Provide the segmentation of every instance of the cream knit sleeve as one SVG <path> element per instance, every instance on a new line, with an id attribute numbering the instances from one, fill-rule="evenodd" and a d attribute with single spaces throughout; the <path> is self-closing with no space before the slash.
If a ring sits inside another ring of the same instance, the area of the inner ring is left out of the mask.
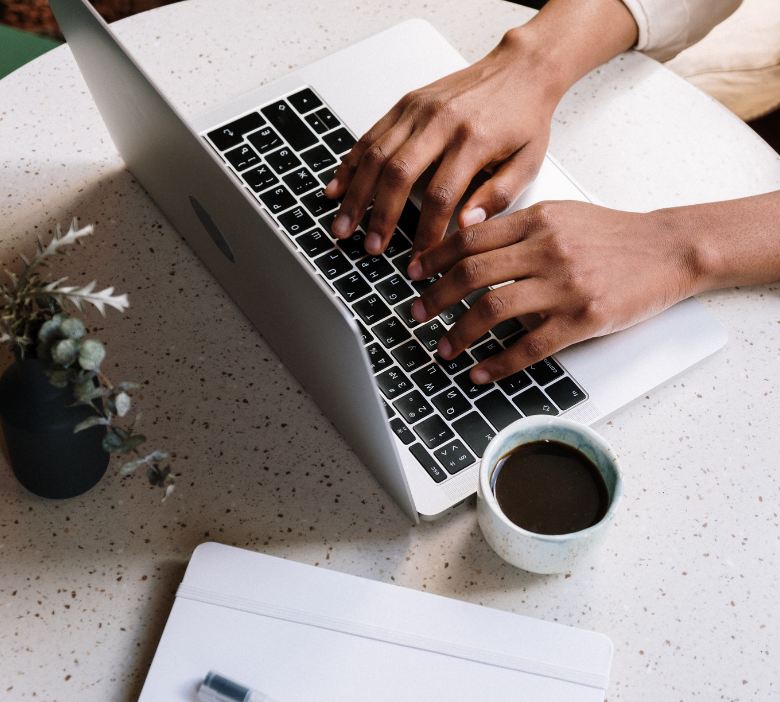
<path id="1" fill-rule="evenodd" d="M 636 20 L 639 30 L 636 49 L 659 61 L 667 61 L 708 34 L 710 30 L 729 16 L 740 6 L 743 0 L 622 0 Z"/>

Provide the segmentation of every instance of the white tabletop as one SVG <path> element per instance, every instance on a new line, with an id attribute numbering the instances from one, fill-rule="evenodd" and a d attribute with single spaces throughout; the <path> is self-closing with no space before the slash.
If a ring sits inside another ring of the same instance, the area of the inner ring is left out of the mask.
<path id="1" fill-rule="evenodd" d="M 35 235 L 75 216 L 98 225 L 93 241 L 58 267 L 74 280 L 95 278 L 129 293 L 132 306 L 125 315 L 91 316 L 88 326 L 107 342 L 112 375 L 149 381 L 141 400 L 150 445 L 175 451 L 178 491 L 164 507 L 141 475 L 119 480 L 113 463 L 102 483 L 82 497 L 60 502 L 35 498 L 18 485 L 4 457 L 0 459 L 0 692 L 2 700 L 132 700 L 138 696 L 190 553 L 199 542 L 212 540 L 604 633 L 616 644 L 609 700 L 769 699 L 779 686 L 780 624 L 777 593 L 780 559 L 779 400 L 780 288 L 776 285 L 721 291 L 699 297 L 729 331 L 731 341 L 722 353 L 597 427 L 621 456 L 627 482 L 623 513 L 597 558 L 568 575 L 537 576 L 514 569 L 499 559 L 482 540 L 472 504 L 440 522 L 412 527 L 131 176 L 117 154 L 67 47 L 62 46 L 0 82 L 0 260 L 8 266 L 15 250 L 33 250 Z M 637 210 L 742 196 L 780 188 L 780 158 L 734 116 L 651 60 L 626 54 L 582 80 L 565 98 L 554 119 L 551 151 L 582 184 L 609 206 Z M 426 17 L 471 61 L 486 53 L 509 27 L 527 20 L 531 11 L 496 0 L 412 0 L 403 3 L 356 0 L 257 2 L 250 0 L 191 0 L 130 18 L 115 28 L 177 105 L 192 115 L 410 17 Z"/>

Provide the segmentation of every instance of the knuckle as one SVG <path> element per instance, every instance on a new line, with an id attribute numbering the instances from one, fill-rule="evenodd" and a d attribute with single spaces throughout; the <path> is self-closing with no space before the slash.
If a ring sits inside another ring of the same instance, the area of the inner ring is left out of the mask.
<path id="1" fill-rule="evenodd" d="M 478 238 L 478 233 L 475 227 L 467 227 L 457 233 L 456 237 L 453 242 L 455 246 L 458 255 L 462 258 L 470 255 L 476 249 Z"/>
<path id="2" fill-rule="evenodd" d="M 509 190 L 501 186 L 497 186 L 491 193 L 490 200 L 491 206 L 495 212 L 501 212 L 507 209 L 514 201 L 514 195 Z"/>
<path id="3" fill-rule="evenodd" d="M 481 266 L 477 257 L 468 257 L 458 262 L 453 269 L 454 276 L 459 284 L 469 289 L 476 289 L 481 272 Z"/>
<path id="4" fill-rule="evenodd" d="M 549 202 L 541 202 L 533 205 L 527 211 L 530 223 L 534 230 L 550 231 L 556 229 L 556 224 L 554 212 L 555 208 L 553 204 Z"/>
<path id="5" fill-rule="evenodd" d="M 548 356 L 549 343 L 547 339 L 540 334 L 530 334 L 524 340 L 523 349 L 529 363 L 534 363 Z"/>
<path id="6" fill-rule="evenodd" d="M 396 157 L 391 160 L 385 168 L 383 175 L 386 181 L 391 185 L 404 186 L 412 180 L 412 169 L 409 163 L 401 158 Z"/>
<path id="7" fill-rule="evenodd" d="M 449 187 L 442 185 L 433 185 L 425 192 L 425 204 L 439 210 L 445 210 L 453 207 L 455 200 L 455 194 Z"/>
<path id="8" fill-rule="evenodd" d="M 363 156 L 364 163 L 373 168 L 380 168 L 385 164 L 387 157 L 382 147 L 378 144 L 371 144 L 366 150 Z"/>
<path id="9" fill-rule="evenodd" d="M 491 321 L 495 320 L 496 322 L 501 321 L 507 316 L 507 304 L 502 294 L 498 291 L 491 290 L 481 296 L 477 302 L 481 316 Z"/>

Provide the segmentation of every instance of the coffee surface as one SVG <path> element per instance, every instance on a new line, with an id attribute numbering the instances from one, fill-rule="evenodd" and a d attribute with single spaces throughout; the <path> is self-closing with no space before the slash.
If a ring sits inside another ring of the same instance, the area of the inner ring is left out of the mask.
<path id="1" fill-rule="evenodd" d="M 500 460 L 494 491 L 499 506 L 508 519 L 522 528 L 535 533 L 553 535 L 573 533 L 598 523 L 606 513 L 609 501 L 605 480 L 596 465 L 584 454 L 571 446 L 555 441 L 536 441 L 519 446 Z"/>

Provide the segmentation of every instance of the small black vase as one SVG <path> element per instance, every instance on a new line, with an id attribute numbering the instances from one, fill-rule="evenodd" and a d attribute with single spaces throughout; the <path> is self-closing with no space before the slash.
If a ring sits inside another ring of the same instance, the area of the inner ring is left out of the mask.
<path id="1" fill-rule="evenodd" d="M 47 364 L 35 358 L 26 357 L 22 360 L 16 352 L 16 361 L 0 376 L 0 420 L 14 473 L 21 484 L 34 494 L 45 498 L 60 499 L 78 496 L 92 488 L 105 474 L 110 456 L 102 447 L 102 439 L 105 434 L 105 427 L 97 426 L 74 434 L 73 429 L 79 422 L 95 414 L 88 406 L 72 407 L 73 401 L 71 387 L 59 388 L 52 386 L 44 372 Z"/>

